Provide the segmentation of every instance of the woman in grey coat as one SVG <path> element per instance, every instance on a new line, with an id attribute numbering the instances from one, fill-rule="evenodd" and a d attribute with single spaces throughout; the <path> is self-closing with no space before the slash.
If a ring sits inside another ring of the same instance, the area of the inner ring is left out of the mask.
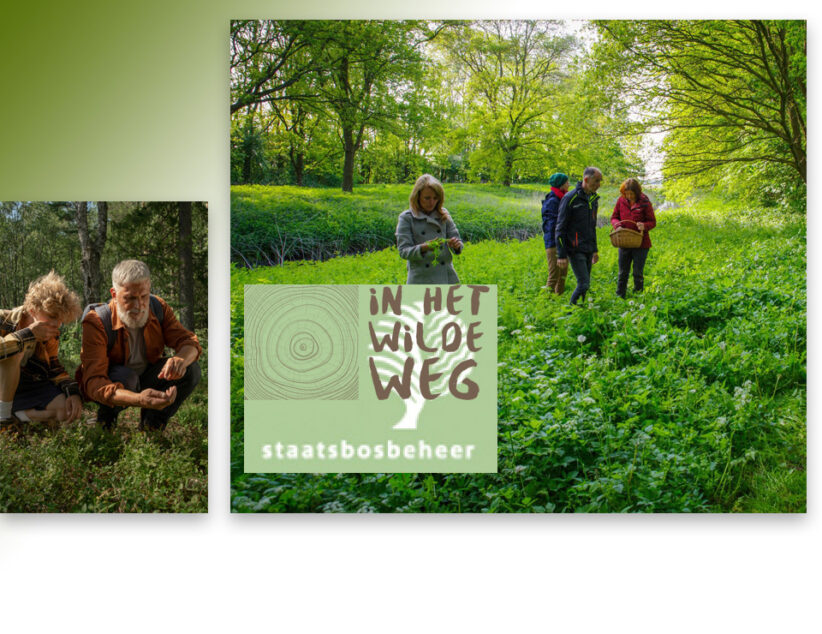
<path id="1" fill-rule="evenodd" d="M 461 253 L 464 246 L 454 223 L 446 209 L 442 207 L 444 199 L 444 191 L 441 183 L 431 175 L 423 174 L 416 182 L 409 199 L 410 208 L 400 214 L 396 231 L 397 243 L 400 256 L 407 261 L 407 284 L 459 284 L 459 279 L 452 263 L 452 253 L 457 254 Z M 438 250 L 430 242 L 438 238 L 446 239 L 446 243 Z"/>

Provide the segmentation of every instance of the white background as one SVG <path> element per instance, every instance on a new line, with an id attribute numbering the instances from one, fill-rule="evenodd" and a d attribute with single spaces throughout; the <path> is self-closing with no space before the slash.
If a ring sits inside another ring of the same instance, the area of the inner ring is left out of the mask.
<path id="1" fill-rule="evenodd" d="M 210 514 L 202 516 L 0 516 L 0 632 L 84 631 L 267 631 L 290 632 L 534 631 L 633 632 L 818 631 L 820 562 L 817 471 L 817 336 L 810 330 L 809 396 L 809 515 L 792 516 L 231 516 L 229 510 L 228 373 L 228 179 L 196 198 L 210 201 Z M 680 11 L 678 17 L 812 17 L 797 3 L 747 3 L 735 11 L 705 1 L 670 7 L 651 2 L 628 9 L 614 2 L 564 4 L 464 2 L 461 16 L 512 17 L 538 12 L 545 18 L 661 17 L 664 11 Z M 392 4 L 395 17 L 438 16 L 445 10 L 438 1 Z M 819 237 L 813 185 L 809 195 L 809 279 L 813 287 L 819 271 L 813 247 Z M 816 87 L 815 21 L 809 23 L 811 87 Z M 809 293 L 809 325 L 818 316 L 814 287 Z M 224 154 L 213 159 L 228 169 L 228 138 Z M 814 152 L 811 158 L 811 176 L 819 176 Z M 817 92 L 809 97 L 814 115 Z"/>

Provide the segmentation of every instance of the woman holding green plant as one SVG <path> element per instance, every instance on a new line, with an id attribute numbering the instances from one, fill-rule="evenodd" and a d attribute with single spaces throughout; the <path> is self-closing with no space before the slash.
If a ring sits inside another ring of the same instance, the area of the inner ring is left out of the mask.
<path id="1" fill-rule="evenodd" d="M 427 173 L 417 179 L 409 198 L 410 208 L 400 214 L 396 231 L 397 243 L 400 256 L 407 261 L 407 284 L 459 284 L 459 279 L 452 263 L 452 254 L 460 254 L 464 246 L 456 226 L 447 210 L 443 207 L 444 193 L 442 184 L 435 178 Z"/>

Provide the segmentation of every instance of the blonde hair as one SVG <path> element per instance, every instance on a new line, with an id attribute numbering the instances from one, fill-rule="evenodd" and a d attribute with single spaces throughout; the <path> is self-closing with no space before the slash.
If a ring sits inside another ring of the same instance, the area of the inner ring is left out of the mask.
<path id="1" fill-rule="evenodd" d="M 64 278 L 52 271 L 30 283 L 23 305 L 24 310 L 31 316 L 32 311 L 41 312 L 54 317 L 65 323 L 76 320 L 82 311 L 79 297 L 67 287 Z"/>
<path id="2" fill-rule="evenodd" d="M 112 285 L 115 287 L 122 287 L 128 284 L 150 280 L 150 271 L 146 264 L 138 260 L 125 260 L 118 263 L 114 268 L 112 272 Z"/>
<path id="3" fill-rule="evenodd" d="M 444 196 L 444 190 L 442 184 L 436 178 L 429 174 L 423 174 L 416 181 L 409 198 L 410 207 L 416 213 L 427 213 L 421 208 L 419 200 L 423 189 L 428 188 L 432 189 L 436 195 L 438 200 L 435 209 L 441 220 L 451 219 L 449 213 L 443 208 Z"/>

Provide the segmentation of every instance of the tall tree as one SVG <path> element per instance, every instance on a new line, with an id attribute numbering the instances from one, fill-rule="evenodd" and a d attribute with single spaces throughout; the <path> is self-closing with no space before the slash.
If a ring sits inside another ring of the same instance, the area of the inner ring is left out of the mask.
<path id="1" fill-rule="evenodd" d="M 403 93 L 413 90 L 414 82 L 420 78 L 422 67 L 421 47 L 424 40 L 419 38 L 415 23 L 391 21 L 367 21 L 363 22 L 327 22 L 321 49 L 314 52 L 323 62 L 324 71 L 319 87 L 322 104 L 336 118 L 343 154 L 342 191 L 353 191 L 355 158 L 362 146 L 366 130 L 393 127 L 398 113 L 398 102 Z"/>
<path id="2" fill-rule="evenodd" d="M 90 208 L 88 202 L 74 202 L 74 207 L 81 249 L 83 280 L 83 293 L 84 303 L 88 304 L 100 301 L 99 297 L 101 281 L 100 261 L 106 241 L 108 218 L 108 202 L 100 202 L 96 203 L 96 221 L 93 227 L 90 221 Z"/>
<path id="3" fill-rule="evenodd" d="M 752 20 L 715 21 L 668 20 L 664 21 L 604 21 L 598 23 L 604 38 L 597 54 L 612 74 L 614 89 L 634 112 L 642 114 L 648 128 L 667 133 L 666 175 L 673 177 L 691 177 L 707 173 L 718 176 L 741 173 L 739 168 L 746 165 L 759 174 L 774 168 L 789 171 L 788 178 L 803 185 L 807 180 L 806 128 L 806 25 L 804 21 L 774 21 Z"/>
<path id="4" fill-rule="evenodd" d="M 231 23 L 231 113 L 264 103 L 286 98 L 284 91 L 318 68 L 313 56 L 305 54 L 316 41 L 314 34 L 316 22 L 257 20 L 239 20 Z"/>
<path id="5" fill-rule="evenodd" d="M 190 330 L 194 330 L 194 278 L 192 240 L 192 202 L 178 202 L 178 247 L 179 269 L 180 307 L 180 322 Z"/>
<path id="6" fill-rule="evenodd" d="M 478 21 L 446 34 L 442 42 L 452 60 L 460 65 L 467 80 L 465 84 L 466 99 L 472 104 L 469 126 L 480 141 L 480 149 L 473 154 L 473 162 L 487 167 L 492 178 L 508 186 L 512 183 L 517 163 L 539 151 L 543 144 L 546 126 L 551 122 L 552 107 L 561 81 L 566 76 L 561 70 L 561 62 L 567 61 L 576 44 L 574 37 L 558 33 L 556 23 L 529 21 L 500 21 Z"/>

